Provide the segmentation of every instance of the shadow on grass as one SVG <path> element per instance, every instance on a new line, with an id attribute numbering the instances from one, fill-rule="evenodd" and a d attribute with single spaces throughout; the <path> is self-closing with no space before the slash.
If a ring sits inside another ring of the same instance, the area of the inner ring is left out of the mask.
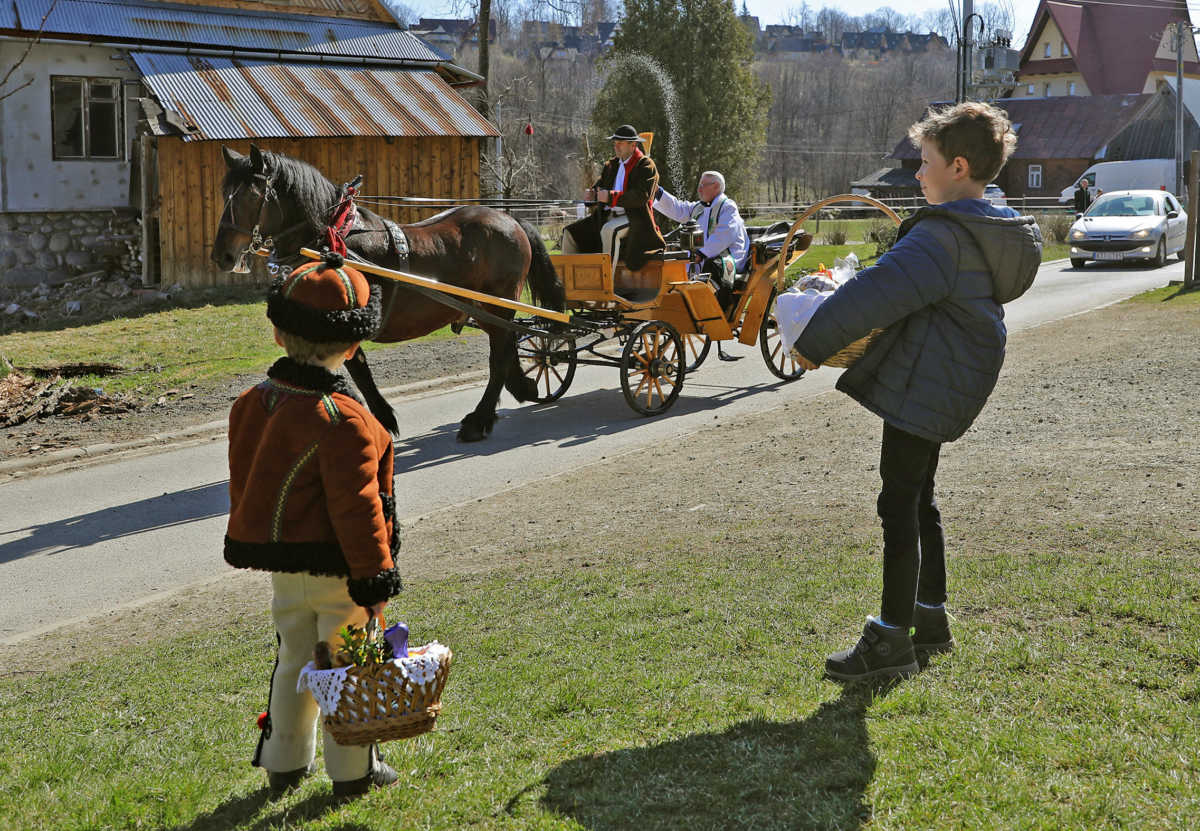
<path id="1" fill-rule="evenodd" d="M 283 801 L 276 803 L 268 798 L 268 790 L 265 786 L 249 794 L 231 798 L 211 811 L 196 817 L 191 823 L 175 827 L 170 831 L 227 831 L 234 828 L 243 828 L 249 831 L 266 831 L 270 829 L 299 827 L 339 807 L 329 789 L 322 789 L 292 806 Z M 334 826 L 334 831 L 372 831 L 371 827 L 356 823 L 344 823 Z M 268 805 L 274 808 L 263 816 L 259 816 Z"/>
<path id="2" fill-rule="evenodd" d="M 730 829 L 734 828 L 857 829 L 871 820 L 871 806 L 865 802 L 865 791 L 874 774 L 876 761 L 868 742 L 864 713 L 872 698 L 886 694 L 886 690 L 849 685 L 837 700 L 822 704 L 810 717 L 798 722 L 779 723 L 757 719 L 740 723 L 721 733 L 696 735 L 651 747 L 621 750 L 574 759 L 557 766 L 545 778 L 541 807 L 595 830 L 638 828 Z"/>

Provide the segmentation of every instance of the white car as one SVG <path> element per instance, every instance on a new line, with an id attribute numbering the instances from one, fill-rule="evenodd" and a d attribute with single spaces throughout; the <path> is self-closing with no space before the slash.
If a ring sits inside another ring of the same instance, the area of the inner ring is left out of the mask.
<path id="1" fill-rule="evenodd" d="M 994 206 L 1002 207 L 1007 206 L 1006 195 L 1002 189 L 997 185 L 993 183 L 986 186 L 984 191 L 983 198 L 987 200 Z"/>
<path id="2" fill-rule="evenodd" d="M 1121 190 L 1104 193 L 1095 200 L 1085 213 L 1077 217 L 1068 234 L 1070 262 L 1074 268 L 1082 268 L 1087 261 L 1147 260 L 1157 267 L 1164 265 L 1168 256 L 1176 252 L 1181 260 L 1185 255 L 1187 215 L 1173 194 L 1162 190 Z"/>

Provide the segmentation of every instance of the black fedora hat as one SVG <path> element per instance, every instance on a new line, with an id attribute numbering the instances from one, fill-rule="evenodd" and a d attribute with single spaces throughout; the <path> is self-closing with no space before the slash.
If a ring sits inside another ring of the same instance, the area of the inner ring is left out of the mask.
<path id="1" fill-rule="evenodd" d="M 642 142 L 644 141 L 632 125 L 626 124 L 617 128 L 614 134 L 609 137 L 610 140 L 619 140 L 637 142 Z"/>

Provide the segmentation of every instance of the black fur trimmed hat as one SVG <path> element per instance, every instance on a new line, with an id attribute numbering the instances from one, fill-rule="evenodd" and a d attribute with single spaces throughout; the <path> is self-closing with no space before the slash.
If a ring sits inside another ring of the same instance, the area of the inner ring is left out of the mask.
<path id="1" fill-rule="evenodd" d="M 335 253 L 329 253 L 320 261 L 311 261 L 274 280 L 268 293 L 267 316 L 279 329 L 314 343 L 350 343 L 365 340 L 378 331 L 382 321 L 381 292 L 378 286 L 371 285 L 358 270 L 346 265 L 343 258 Z"/>

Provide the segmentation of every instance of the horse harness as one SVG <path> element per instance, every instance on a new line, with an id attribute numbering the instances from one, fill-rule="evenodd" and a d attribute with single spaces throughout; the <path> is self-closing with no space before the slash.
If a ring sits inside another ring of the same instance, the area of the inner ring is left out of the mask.
<path id="1" fill-rule="evenodd" d="M 262 192 L 255 218 L 255 223 L 251 229 L 237 223 L 234 208 L 234 201 L 243 188 L 251 182 L 240 183 L 230 194 L 226 201 L 226 206 L 218 226 L 220 228 L 228 228 L 251 237 L 247 248 L 247 252 L 258 250 L 264 246 L 269 240 L 272 244 L 268 247 L 274 250 L 274 237 L 282 237 L 308 224 L 304 222 L 296 223 L 265 238 L 260 234 L 268 204 L 274 204 L 282 220 L 283 214 L 274 185 L 274 179 L 262 173 L 253 173 L 250 179 L 262 181 Z M 224 218 L 225 212 L 229 214 L 229 221 Z"/>

